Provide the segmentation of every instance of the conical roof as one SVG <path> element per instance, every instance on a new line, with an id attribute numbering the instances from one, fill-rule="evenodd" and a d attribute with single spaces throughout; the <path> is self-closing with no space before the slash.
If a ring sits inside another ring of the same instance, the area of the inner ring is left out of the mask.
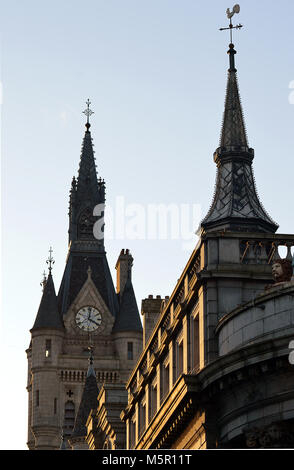
<path id="1" fill-rule="evenodd" d="M 139 312 L 133 287 L 130 277 L 128 277 L 122 294 L 120 303 L 119 312 L 114 323 L 113 332 L 126 331 L 142 331 L 142 324 L 141 324 Z"/>
<path id="2" fill-rule="evenodd" d="M 241 102 L 239 93 L 237 77 L 237 71 L 233 60 L 231 60 L 231 65 L 228 71 L 227 87 L 223 120 L 220 141 L 220 147 L 228 149 L 248 148 L 247 138 Z M 230 44 L 228 53 L 234 55 L 236 53 L 233 44 Z"/>
<path id="3" fill-rule="evenodd" d="M 99 391 L 98 387 L 95 373 L 92 360 L 90 358 L 90 363 L 89 365 L 86 379 L 80 404 L 76 418 L 72 435 L 71 437 L 81 437 L 86 436 L 87 433 L 86 422 L 89 416 L 91 409 L 96 409 L 98 405 L 97 399 Z"/>
<path id="4" fill-rule="evenodd" d="M 33 327 L 31 331 L 40 328 L 44 328 L 63 329 L 64 327 L 58 310 L 57 301 L 53 279 L 52 275 L 50 270 L 47 281 L 43 284 L 44 286 L 43 293 L 38 311 Z"/>

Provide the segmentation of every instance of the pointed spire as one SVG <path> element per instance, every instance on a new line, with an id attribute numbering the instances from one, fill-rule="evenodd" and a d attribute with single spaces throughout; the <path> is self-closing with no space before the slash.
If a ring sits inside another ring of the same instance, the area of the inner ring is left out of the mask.
<path id="1" fill-rule="evenodd" d="M 128 276 L 126 281 L 120 302 L 119 312 L 116 318 L 113 328 L 113 332 L 126 331 L 142 331 L 142 326 L 136 299 L 133 287 L 130 276 Z"/>
<path id="2" fill-rule="evenodd" d="M 99 218 L 93 215 L 94 208 L 100 204 L 102 208 L 100 212 L 102 213 L 105 201 L 105 181 L 97 177 L 97 173 L 92 140 L 90 129 L 89 117 L 94 113 L 89 107 L 91 101 L 87 100 L 87 108 L 84 112 L 87 116 L 86 129 L 83 140 L 80 160 L 77 180 L 73 178 L 70 191 L 69 212 L 69 243 L 79 239 L 95 240 L 93 229 L 94 224 Z M 103 235 L 101 240 L 99 240 L 101 246 L 103 246 Z"/>
<path id="3" fill-rule="evenodd" d="M 233 44 L 230 43 L 228 53 L 230 57 L 230 67 L 228 70 L 228 75 L 225 105 L 221 135 L 220 140 L 220 146 L 222 149 L 231 150 L 248 150 L 248 144 L 242 108 L 239 93 L 237 77 L 237 71 L 235 67 L 235 63 L 234 56 L 236 52 Z"/>
<path id="4" fill-rule="evenodd" d="M 40 304 L 36 318 L 32 329 L 30 330 L 32 331 L 39 328 L 44 328 L 63 329 L 64 327 L 58 310 L 57 299 L 52 274 L 50 269 L 48 276 L 45 283 L 43 281 L 43 292 Z"/>
<path id="5" fill-rule="evenodd" d="M 89 359 L 89 364 L 85 383 L 81 400 L 80 404 L 76 418 L 73 431 L 71 438 L 79 438 L 87 435 L 86 422 L 90 413 L 91 409 L 96 409 L 98 404 L 97 400 L 99 389 L 97 383 L 95 371 L 93 365 L 93 348 L 89 347 L 90 356 Z"/>
<path id="6" fill-rule="evenodd" d="M 229 46 L 229 65 L 225 106 L 219 147 L 214 154 L 214 160 L 217 165 L 217 173 L 214 197 L 210 209 L 201 223 L 197 232 L 200 236 L 201 231 L 218 231 L 222 230 L 235 231 L 266 232 L 273 233 L 277 230 L 278 226 L 270 217 L 263 207 L 259 199 L 255 185 L 255 180 L 253 175 L 252 162 L 254 158 L 254 150 L 249 148 L 239 93 L 235 63 L 235 50 L 232 41 Z M 234 28 L 239 29 L 242 25 L 233 26 L 231 20 L 232 15 L 240 11 L 239 5 L 235 5 L 232 13 L 228 8 L 227 15 L 230 19 L 230 27 L 220 29 L 229 29 L 231 34 Z"/>
<path id="7" fill-rule="evenodd" d="M 65 314 L 70 305 L 74 300 L 87 279 L 87 270 L 90 265 L 92 271 L 91 278 L 109 309 L 114 317 L 118 309 L 118 303 L 114 288 L 112 279 L 106 256 L 104 244 L 104 220 L 105 198 L 105 181 L 97 176 L 92 140 L 90 130 L 89 116 L 94 113 L 89 108 L 90 104 L 88 100 L 85 112 L 87 116 L 86 132 L 84 136 L 77 180 L 73 178 L 70 191 L 69 212 L 69 250 L 66 265 L 58 295 L 58 303 L 61 314 Z M 94 232 L 94 226 L 99 228 Z"/>

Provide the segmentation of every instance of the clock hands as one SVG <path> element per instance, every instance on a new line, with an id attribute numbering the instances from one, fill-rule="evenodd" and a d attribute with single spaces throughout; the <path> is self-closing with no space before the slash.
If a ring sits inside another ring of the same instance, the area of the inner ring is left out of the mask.
<path id="1" fill-rule="evenodd" d="M 101 316 L 97 309 L 93 307 L 89 306 L 82 308 L 78 313 L 76 317 L 76 323 L 78 327 L 86 331 L 93 331 L 97 329 L 101 324 L 102 321 Z"/>

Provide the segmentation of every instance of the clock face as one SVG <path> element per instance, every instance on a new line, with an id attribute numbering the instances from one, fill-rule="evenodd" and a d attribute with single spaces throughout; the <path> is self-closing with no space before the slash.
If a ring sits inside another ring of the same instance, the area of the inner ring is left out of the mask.
<path id="1" fill-rule="evenodd" d="M 85 306 L 78 311 L 76 315 L 76 323 L 79 328 L 85 331 L 91 332 L 94 331 L 101 325 L 102 321 L 102 317 L 100 313 L 96 308 L 88 306 Z"/>

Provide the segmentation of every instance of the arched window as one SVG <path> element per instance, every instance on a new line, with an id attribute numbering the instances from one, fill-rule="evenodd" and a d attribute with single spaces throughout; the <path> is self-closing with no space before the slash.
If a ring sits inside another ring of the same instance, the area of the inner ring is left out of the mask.
<path id="1" fill-rule="evenodd" d="M 95 221 L 96 223 L 97 217 L 93 217 L 93 209 L 86 207 L 88 208 L 84 209 L 80 215 L 78 223 L 78 239 L 93 239 L 93 228 Z"/>
<path id="2" fill-rule="evenodd" d="M 64 419 L 63 432 L 64 438 L 68 438 L 71 434 L 74 426 L 75 416 L 75 406 L 73 402 L 74 401 L 67 401 L 65 404 L 64 415 Z"/>

